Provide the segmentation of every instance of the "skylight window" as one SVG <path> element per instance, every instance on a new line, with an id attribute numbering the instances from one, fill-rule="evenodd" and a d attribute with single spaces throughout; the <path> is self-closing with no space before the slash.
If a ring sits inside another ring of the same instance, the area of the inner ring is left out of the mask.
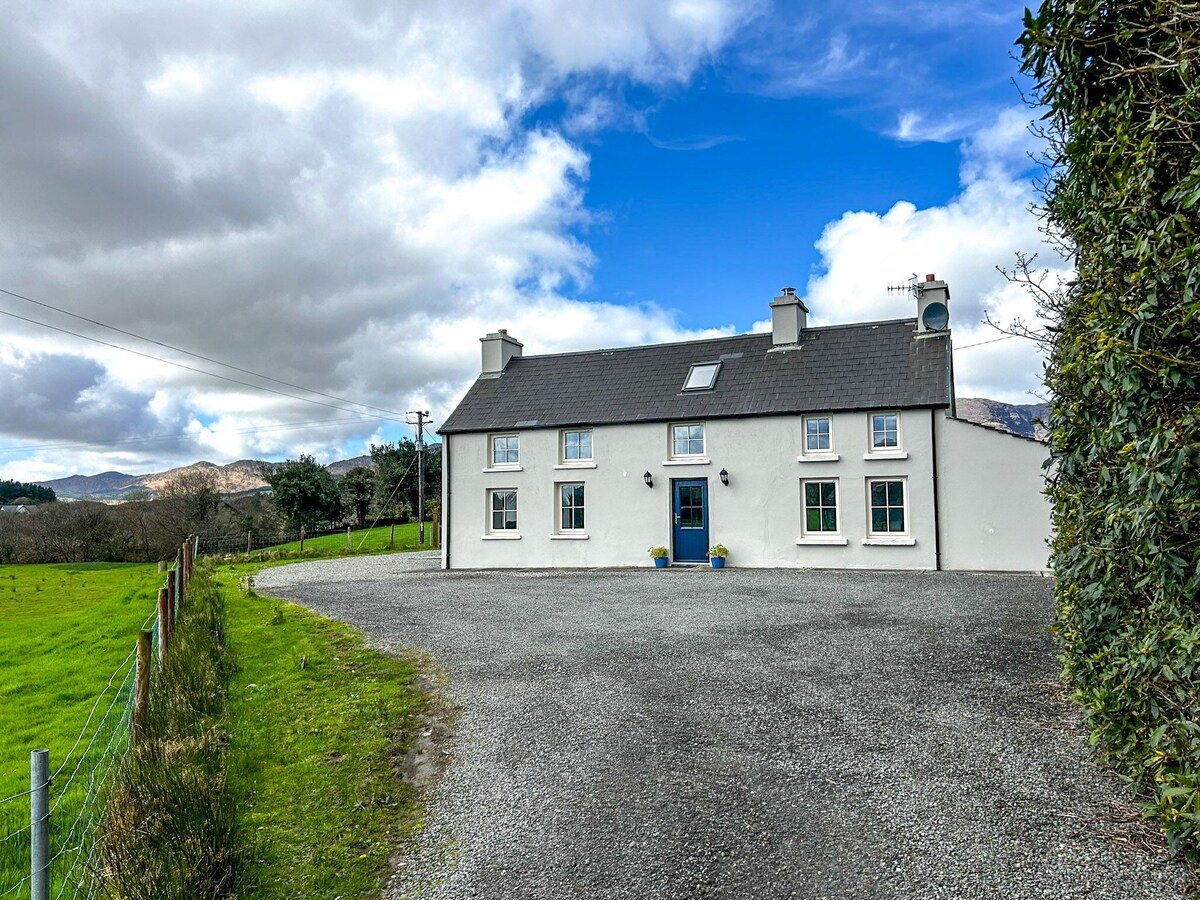
<path id="1" fill-rule="evenodd" d="M 711 363 L 693 364 L 690 369 L 682 389 L 684 391 L 700 391 L 713 389 L 721 367 L 720 361 Z"/>

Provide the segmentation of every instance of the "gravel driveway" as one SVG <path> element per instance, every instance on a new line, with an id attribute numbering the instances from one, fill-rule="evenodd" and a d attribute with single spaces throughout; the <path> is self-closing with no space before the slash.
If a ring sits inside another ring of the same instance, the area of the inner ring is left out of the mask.
<path id="1" fill-rule="evenodd" d="M 1143 832 L 1122 820 L 1127 803 L 1117 782 L 1090 763 L 1085 738 L 1056 684 L 1049 580 L 1007 576 L 699 569 L 442 573 L 423 570 L 436 562 L 398 555 L 307 563 L 261 572 L 259 587 L 367 629 L 379 646 L 428 648 L 448 671 L 450 698 L 462 707 L 452 764 L 430 797 L 427 828 L 389 886 L 391 898 L 694 898 L 1180 898 L 1191 882 L 1190 873 L 1153 850 L 1132 850 Z"/>

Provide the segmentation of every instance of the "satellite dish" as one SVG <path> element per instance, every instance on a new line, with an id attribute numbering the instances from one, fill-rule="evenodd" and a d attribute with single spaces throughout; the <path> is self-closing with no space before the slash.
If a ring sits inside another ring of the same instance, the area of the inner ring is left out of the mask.
<path id="1" fill-rule="evenodd" d="M 935 301 L 928 304 L 922 312 L 922 323 L 925 329 L 931 331 L 944 331 L 948 327 L 949 315 L 946 305 L 940 302 Z"/>

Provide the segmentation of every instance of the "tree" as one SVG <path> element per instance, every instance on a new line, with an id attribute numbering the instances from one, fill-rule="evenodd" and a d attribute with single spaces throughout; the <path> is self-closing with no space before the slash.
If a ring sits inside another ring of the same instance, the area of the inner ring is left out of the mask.
<path id="1" fill-rule="evenodd" d="M 416 442 L 406 437 L 395 444 L 371 445 L 370 452 L 376 471 L 376 497 L 379 508 L 384 515 L 400 517 L 405 510 L 416 511 L 418 502 Z M 441 495 L 441 457 L 439 444 L 426 447 L 424 466 L 425 476 L 425 497 L 427 502 Z"/>
<path id="2" fill-rule="evenodd" d="M 52 489 L 35 484 L 10 480 L 0 480 L 0 504 L 12 504 L 16 503 L 29 505 L 57 501 L 57 496 Z"/>
<path id="3" fill-rule="evenodd" d="M 278 468 L 268 479 L 273 491 L 273 499 L 278 510 L 295 527 L 308 527 L 319 522 L 323 523 L 339 520 L 341 515 L 341 495 L 332 475 L 311 456 L 303 455 L 297 460 L 289 461 Z"/>
<path id="4" fill-rule="evenodd" d="M 1050 423 L 1055 469 L 1049 484 L 1055 530 L 1051 557 L 1056 574 L 1057 622 L 1066 675 L 1073 682 L 1098 750 L 1137 786 L 1149 791 L 1172 850 L 1200 851 L 1200 539 L 1200 270 L 1200 78 L 1200 5 L 1193 0 L 1149 4 L 1125 0 L 1047 0 L 1035 14 L 1026 11 L 1021 68 L 1035 81 L 1035 97 L 1048 108 L 1043 121 L 1049 145 L 1043 209 L 1048 226 L 1073 256 L 1077 277 L 1048 304 L 1054 314 L 1046 382 L 1052 394 Z"/>
<path id="5" fill-rule="evenodd" d="M 177 547 L 188 535 L 202 532 L 220 507 L 221 497 L 217 480 L 213 472 L 204 468 L 189 468 L 179 472 L 159 490 L 160 502 L 157 510 L 162 531 L 169 539 L 168 546 Z"/>
<path id="6" fill-rule="evenodd" d="M 375 474 L 372 469 L 364 466 L 355 466 L 347 472 L 340 482 L 339 487 L 347 507 L 353 511 L 356 517 L 358 528 L 364 526 L 375 490 Z"/>

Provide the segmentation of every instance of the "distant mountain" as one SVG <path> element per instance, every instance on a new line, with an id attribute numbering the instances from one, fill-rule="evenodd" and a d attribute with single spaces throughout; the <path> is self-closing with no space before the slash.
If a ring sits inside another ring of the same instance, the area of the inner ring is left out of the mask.
<path id="1" fill-rule="evenodd" d="M 363 455 L 349 459 L 330 463 L 326 467 L 331 474 L 336 478 L 341 478 L 353 468 L 360 466 L 371 468 L 373 467 L 372 459 L 370 455 Z"/>
<path id="2" fill-rule="evenodd" d="M 224 465 L 219 465 L 206 461 L 157 473 L 134 475 L 116 472 L 107 472 L 89 476 L 79 475 L 35 483 L 42 486 L 52 488 L 60 499 L 120 500 L 133 490 L 144 490 L 156 495 L 173 479 L 193 473 L 207 472 L 213 476 L 220 493 L 227 495 L 244 494 L 266 489 L 268 485 L 264 476 L 274 471 L 282 463 L 243 459 Z M 331 463 L 325 466 L 335 478 L 341 478 L 354 466 L 373 467 L 369 454 Z M 429 444 L 426 451 L 431 454 L 440 452 L 440 445 Z"/>
<path id="3" fill-rule="evenodd" d="M 1041 441 L 1047 440 L 1048 431 L 1044 423 L 1049 419 L 1049 404 L 1031 404 L 1015 405 L 983 398 L 956 398 L 956 412 L 958 417 L 978 424 Z"/>
<path id="4" fill-rule="evenodd" d="M 90 476 L 76 475 L 49 481 L 35 482 L 41 486 L 52 488 L 59 498 L 100 498 L 117 497 L 138 486 L 140 476 L 110 471 Z"/>

